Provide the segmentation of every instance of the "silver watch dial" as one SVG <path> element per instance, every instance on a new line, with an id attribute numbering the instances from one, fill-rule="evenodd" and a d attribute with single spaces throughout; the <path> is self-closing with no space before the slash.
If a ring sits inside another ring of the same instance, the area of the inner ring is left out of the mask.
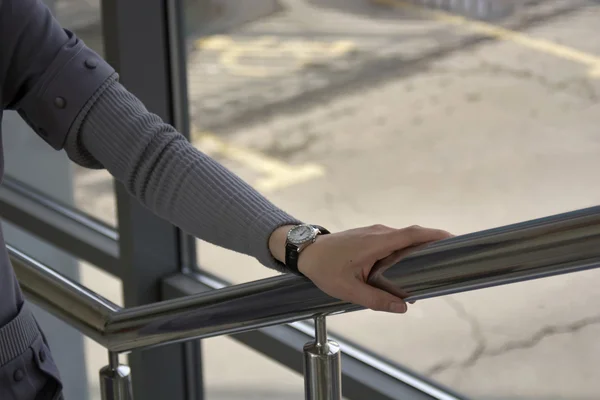
<path id="1" fill-rule="evenodd" d="M 314 239 L 316 235 L 315 230 L 312 226 L 306 225 L 300 225 L 291 229 L 288 235 L 288 240 L 292 243 L 297 245 L 305 243 Z"/>

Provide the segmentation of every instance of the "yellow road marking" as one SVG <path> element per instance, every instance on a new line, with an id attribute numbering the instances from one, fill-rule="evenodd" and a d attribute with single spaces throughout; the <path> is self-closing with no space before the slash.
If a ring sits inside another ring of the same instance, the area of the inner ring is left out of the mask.
<path id="1" fill-rule="evenodd" d="M 595 66 L 597 67 L 593 67 L 588 71 L 588 75 L 591 77 L 596 78 L 600 78 L 600 66 Z"/>
<path id="2" fill-rule="evenodd" d="M 301 39 L 295 40 L 281 40 L 273 36 L 263 36 L 254 40 L 237 42 L 227 35 L 217 35 L 205 38 L 196 41 L 196 48 L 220 52 L 219 62 L 232 73 L 239 76 L 258 77 L 263 78 L 276 75 L 280 73 L 301 68 L 317 59 L 326 58 L 338 58 L 357 50 L 354 42 L 347 40 L 340 40 L 331 42 L 313 41 Z M 249 65 L 242 62 L 244 56 L 267 58 L 278 58 L 287 61 L 277 66 L 273 63 L 268 63 L 264 65 Z"/>
<path id="3" fill-rule="evenodd" d="M 324 168 L 318 164 L 309 163 L 297 166 L 293 166 L 251 150 L 231 145 L 221 140 L 212 133 L 204 132 L 193 131 L 193 142 L 201 150 L 210 155 L 217 154 L 228 159 L 236 162 L 250 169 L 264 175 L 252 185 L 258 190 L 265 192 L 277 190 L 324 176 L 325 172 Z"/>
<path id="4" fill-rule="evenodd" d="M 233 40 L 229 36 L 221 35 L 214 35 L 206 38 L 198 39 L 195 43 L 195 47 L 199 49 L 216 50 L 222 50 L 233 44 Z"/>
<path id="5" fill-rule="evenodd" d="M 383 5 L 394 7 L 399 7 L 417 10 L 422 13 L 431 16 L 439 21 L 469 29 L 472 31 L 502 40 L 511 42 L 548 54 L 577 63 L 585 65 L 588 67 L 587 73 L 589 77 L 600 78 L 600 56 L 595 55 L 579 50 L 552 42 L 548 40 L 536 38 L 491 24 L 462 17 L 438 10 L 428 9 L 407 3 L 401 0 L 371 0 L 372 2 Z"/>

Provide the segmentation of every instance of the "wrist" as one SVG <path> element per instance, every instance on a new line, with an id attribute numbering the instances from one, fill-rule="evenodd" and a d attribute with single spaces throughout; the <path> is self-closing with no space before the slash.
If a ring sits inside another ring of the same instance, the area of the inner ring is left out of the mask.
<path id="1" fill-rule="evenodd" d="M 269 249 L 273 257 L 281 263 L 285 263 L 285 249 L 287 238 L 288 232 L 296 225 L 285 225 L 279 227 L 273 231 L 269 239 Z"/>
<path id="2" fill-rule="evenodd" d="M 331 233 L 326 229 L 318 225 L 306 224 L 301 224 L 297 225 L 285 225 L 274 230 L 269 239 L 269 248 L 273 257 L 285 265 L 289 271 L 302 274 L 299 268 L 300 253 L 315 243 L 320 235 L 325 235 Z"/>

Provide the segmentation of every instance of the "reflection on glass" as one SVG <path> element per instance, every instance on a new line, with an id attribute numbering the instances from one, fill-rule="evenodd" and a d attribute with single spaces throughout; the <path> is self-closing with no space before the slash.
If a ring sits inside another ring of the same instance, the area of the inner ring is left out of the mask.
<path id="1" fill-rule="evenodd" d="M 205 389 L 207 398 L 235 400 L 292 400 L 304 398 L 304 384 L 302 375 L 284 368 L 278 363 L 269 359 L 236 341 L 228 337 L 215 337 L 203 341 L 204 379 Z"/>
<path id="2" fill-rule="evenodd" d="M 209 339 L 203 341 L 204 381 L 207 398 L 239 400 L 253 399 L 268 400 L 288 400 L 303 398 L 303 381 L 302 376 L 285 368 L 273 361 L 232 339 L 227 337 L 218 337 Z"/>
<path id="3" fill-rule="evenodd" d="M 76 207 L 89 214 L 112 226 L 116 226 L 116 209 L 113 179 L 106 170 L 90 170 L 73 164 L 71 165 L 73 180 L 74 202 Z M 100 0 L 55 0 L 55 15 L 62 26 L 72 31 L 90 47 L 100 55 L 104 54 L 102 32 Z"/>
<path id="4" fill-rule="evenodd" d="M 56 152 L 34 134 L 15 112 L 5 112 L 2 129 L 7 133 L 4 138 L 5 158 L 6 162 L 5 171 L 7 175 L 20 180 L 40 191 L 44 194 L 68 206 L 76 207 L 85 212 L 112 226 L 116 225 L 115 199 L 112 178 L 106 170 L 91 170 L 80 167 L 69 160 L 64 152 Z M 102 55 L 103 51 L 99 0 L 57 0 L 46 2 L 62 26 L 74 32 L 90 47 Z M 36 159 L 36 164 L 30 161 Z"/>
<path id="5" fill-rule="evenodd" d="M 85 42 L 87 46 L 102 55 L 103 49 L 100 0 L 55 0 L 55 16 L 62 26 L 72 31 Z"/>
<path id="6" fill-rule="evenodd" d="M 548 6 L 551 2 L 432 0 L 332 0 L 281 2 L 261 1 L 238 4 L 216 1 L 213 8 L 200 19 L 188 12 L 188 72 L 190 111 L 195 145 L 218 159 L 296 217 L 336 231 L 378 222 L 398 228 L 414 224 L 437 227 L 461 234 L 595 205 L 600 197 L 596 171 L 600 168 L 597 101 L 600 91 L 596 61 L 600 49 L 589 41 L 596 29 L 600 8 L 590 7 L 568 14 Z M 594 341 L 596 312 L 598 272 L 593 271 L 421 302 L 402 317 L 365 311 L 331 318 L 332 330 L 476 398 L 508 398 L 595 397 L 600 385 L 586 370 L 600 359 L 600 350 Z M 201 243 L 198 265 L 237 283 L 273 274 L 249 258 Z M 524 29 L 518 37 L 509 30 L 517 25 Z M 550 366 L 560 359 L 560 371 Z M 483 35 L 495 40 L 477 41 Z"/>

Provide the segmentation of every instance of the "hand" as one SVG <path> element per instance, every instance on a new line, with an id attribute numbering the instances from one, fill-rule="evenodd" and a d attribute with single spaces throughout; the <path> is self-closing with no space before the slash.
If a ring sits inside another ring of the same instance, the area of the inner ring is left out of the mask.
<path id="1" fill-rule="evenodd" d="M 381 225 L 374 225 L 326 235 L 319 235 L 316 241 L 304 249 L 300 254 L 298 266 L 299 271 L 308 278 L 323 291 L 333 297 L 369 308 L 373 310 L 400 313 L 406 312 L 407 306 L 403 299 L 367 284 L 370 271 L 375 263 L 396 251 L 409 247 L 452 237 L 450 233 L 445 231 L 414 226 L 402 229 L 395 229 Z M 284 249 L 272 253 L 280 260 L 284 257 L 281 253 Z M 281 227 L 281 232 L 286 233 L 290 227 Z M 279 240 L 271 240 L 272 246 Z"/>

